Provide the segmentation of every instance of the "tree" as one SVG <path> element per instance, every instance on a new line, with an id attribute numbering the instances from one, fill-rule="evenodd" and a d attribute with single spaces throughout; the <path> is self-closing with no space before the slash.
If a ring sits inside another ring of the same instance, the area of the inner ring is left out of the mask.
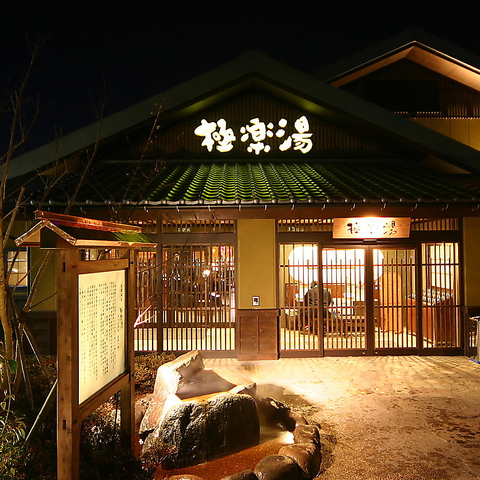
<path id="1" fill-rule="evenodd" d="M 11 271 L 7 269 L 7 260 L 6 247 L 22 200 L 24 189 L 20 188 L 13 207 L 7 212 L 6 189 L 10 163 L 18 150 L 26 141 L 39 113 L 39 103 L 30 99 L 27 95 L 27 87 L 34 71 L 36 61 L 46 41 L 39 41 L 30 46 L 29 62 L 16 88 L 5 94 L 0 105 L 0 125 L 3 131 L 7 132 L 5 143 L 1 143 L 0 160 L 0 322 L 0 442 L 1 449 L 0 474 L 2 478 L 14 477 L 16 473 L 15 466 L 19 462 L 26 430 L 26 426 L 22 419 L 15 415 L 11 409 L 15 391 L 15 383 L 19 381 L 22 369 L 18 368 L 22 349 L 19 345 L 18 312 L 15 308 L 9 284 L 9 278 Z"/>
<path id="2" fill-rule="evenodd" d="M 8 132 L 6 142 L 3 146 L 0 155 L 1 176 L 0 181 L 0 235 L 0 264 L 4 268 L 0 268 L 0 323 L 3 335 L 2 355 L 7 362 L 14 360 L 15 352 L 15 341 L 14 334 L 15 326 L 12 320 L 12 308 L 8 277 L 10 272 L 7 271 L 6 250 L 7 242 L 14 224 L 23 195 L 23 187 L 19 192 L 13 207 L 7 212 L 6 189 L 10 164 L 14 156 L 20 147 L 24 145 L 39 113 L 39 102 L 27 97 L 27 87 L 35 71 L 36 61 L 42 50 L 46 40 L 40 40 L 33 44 L 29 44 L 30 50 L 30 57 L 26 69 L 21 77 L 17 87 L 12 89 L 10 93 L 4 95 L 3 101 L 0 107 L 0 120 L 2 121 L 4 130 Z"/>

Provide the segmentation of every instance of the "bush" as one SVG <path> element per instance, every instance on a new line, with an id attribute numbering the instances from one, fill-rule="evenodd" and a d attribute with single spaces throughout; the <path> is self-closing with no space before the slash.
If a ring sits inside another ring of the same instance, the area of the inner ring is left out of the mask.
<path id="1" fill-rule="evenodd" d="M 113 478 L 120 480 L 145 480 L 153 478 L 154 464 L 149 465 L 143 464 L 128 450 L 121 445 L 119 434 L 119 412 L 117 412 L 117 397 L 115 396 L 100 407 L 82 422 L 81 447 L 81 467 L 80 478 L 87 480 L 105 480 Z M 0 467 L 4 464 L 3 459 L 9 459 L 9 467 L 14 469 L 6 476 L 0 471 L 0 480 L 56 480 L 56 418 L 55 409 L 51 410 L 42 425 L 31 440 L 26 451 L 23 447 L 23 441 L 26 428 L 22 420 L 31 425 L 37 412 L 32 412 L 23 392 L 11 406 L 17 416 L 10 417 L 10 428 L 19 427 L 18 433 L 22 432 L 17 443 L 6 444 L 0 437 Z M 158 366 L 175 359 L 175 354 L 159 353 L 149 353 L 135 357 L 135 372 L 136 390 L 140 395 L 153 392 Z M 56 374 L 56 357 L 45 357 L 45 362 L 50 373 L 50 379 L 45 375 L 35 359 L 31 358 L 28 362 L 35 407 L 40 408 L 48 394 Z"/>
<path id="2" fill-rule="evenodd" d="M 24 452 L 23 445 L 23 441 L 25 437 L 26 430 L 26 426 L 22 418 L 16 416 L 10 411 L 0 408 L 0 479 L 4 480 L 17 478 L 17 467 L 22 461 Z"/>
<path id="3" fill-rule="evenodd" d="M 172 353 L 147 353 L 149 354 L 139 355 L 135 357 L 135 378 L 136 390 L 138 394 L 152 393 L 154 388 L 157 370 L 162 365 L 175 359 L 175 355 Z"/>
<path id="4" fill-rule="evenodd" d="M 0 479 L 11 479 L 16 478 L 17 466 L 21 461 L 23 453 L 23 441 L 25 437 L 26 427 L 23 418 L 12 411 L 12 406 L 14 402 L 14 397 L 11 390 L 12 377 L 18 369 L 18 363 L 12 360 L 6 360 L 0 350 Z"/>
<path id="5" fill-rule="evenodd" d="M 153 478 L 153 469 L 146 469 L 139 459 L 134 456 L 130 450 L 121 445 L 119 431 L 119 417 L 117 396 L 113 396 L 111 401 L 101 406 L 86 419 L 82 424 L 80 455 L 80 479 L 91 480 L 103 480 L 111 478 L 117 480 L 149 480 Z"/>

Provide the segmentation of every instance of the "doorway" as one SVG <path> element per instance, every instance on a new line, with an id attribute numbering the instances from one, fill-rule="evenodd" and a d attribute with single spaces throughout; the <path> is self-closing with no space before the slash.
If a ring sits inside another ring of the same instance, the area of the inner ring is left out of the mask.
<path id="1" fill-rule="evenodd" d="M 321 247 L 316 243 L 293 243 L 280 245 L 280 348 L 285 355 L 301 352 L 322 355 L 405 354 L 440 348 L 461 348 L 461 307 L 459 301 L 459 276 L 458 243 L 423 243 L 419 248 L 395 246 L 377 246 Z"/>
<path id="2" fill-rule="evenodd" d="M 158 321 L 160 328 L 152 328 L 153 324 L 145 323 L 138 328 L 137 338 L 140 338 L 140 333 L 147 334 L 146 329 L 153 330 L 152 338 L 154 342 L 143 342 L 143 351 L 184 352 L 194 350 L 201 350 L 212 355 L 231 355 L 235 350 L 235 319 L 234 246 L 221 244 L 210 245 L 163 245 L 160 253 L 158 294 L 159 298 Z M 146 332 L 141 332 L 141 327 Z"/>

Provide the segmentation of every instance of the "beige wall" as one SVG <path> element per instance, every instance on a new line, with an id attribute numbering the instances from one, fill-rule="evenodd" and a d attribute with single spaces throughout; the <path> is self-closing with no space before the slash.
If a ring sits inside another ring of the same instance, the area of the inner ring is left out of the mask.
<path id="1" fill-rule="evenodd" d="M 480 150 L 480 119 L 463 119 L 441 118 L 417 118 L 413 120 L 418 123 L 453 139 Z"/>
<path id="2" fill-rule="evenodd" d="M 237 297 L 237 308 L 244 309 L 258 308 L 263 309 L 276 308 L 276 281 L 277 277 L 275 235 L 275 220 L 267 219 L 258 220 L 240 219 L 237 222 Z M 257 308 L 252 306 L 252 296 L 260 296 L 260 304 Z"/>
<path id="3" fill-rule="evenodd" d="M 480 218 L 464 218 L 463 228 L 464 266 L 465 303 L 468 306 L 480 306 Z"/>
<path id="4" fill-rule="evenodd" d="M 56 251 L 53 251 L 40 280 L 32 304 L 33 305 L 39 304 L 32 310 L 37 311 L 51 311 L 56 310 L 56 284 Z M 34 280 L 48 250 L 43 250 L 39 248 L 30 248 L 30 259 L 32 270 L 30 277 L 30 285 L 32 285 Z"/>

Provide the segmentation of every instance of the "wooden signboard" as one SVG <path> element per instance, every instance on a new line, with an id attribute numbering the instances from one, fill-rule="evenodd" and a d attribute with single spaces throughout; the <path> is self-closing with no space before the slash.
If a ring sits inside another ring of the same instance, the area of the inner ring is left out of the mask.
<path id="1" fill-rule="evenodd" d="M 58 294 L 58 383 L 57 428 L 58 480 L 79 480 L 80 438 L 81 422 L 92 412 L 117 392 L 121 391 L 121 427 L 122 441 L 133 449 L 134 435 L 133 328 L 134 314 L 132 310 L 134 303 L 129 297 L 133 295 L 135 278 L 132 266 L 134 251 L 130 252 L 131 259 L 96 261 L 80 261 L 78 249 L 73 248 L 58 250 L 57 284 Z"/>
<path id="2" fill-rule="evenodd" d="M 345 239 L 349 238 L 362 239 L 387 238 L 408 238 L 410 234 L 410 218 L 400 217 L 393 218 L 391 217 L 352 217 L 350 218 L 335 218 L 333 228 L 333 238 L 340 238 Z"/>
<path id="3" fill-rule="evenodd" d="M 80 445 L 81 423 L 86 417 L 115 394 L 121 392 L 121 421 L 120 430 L 122 443 L 134 451 L 134 352 L 133 329 L 135 316 L 136 272 L 135 250 L 155 247 L 141 232 L 140 227 L 72 216 L 38 211 L 35 217 L 40 221 L 14 242 L 18 245 L 37 246 L 56 249 L 57 253 L 57 360 L 58 378 L 57 401 L 57 480 L 78 480 L 80 471 Z M 83 260 L 79 250 L 104 252 L 122 249 L 122 258 L 103 260 L 85 255 Z"/>

